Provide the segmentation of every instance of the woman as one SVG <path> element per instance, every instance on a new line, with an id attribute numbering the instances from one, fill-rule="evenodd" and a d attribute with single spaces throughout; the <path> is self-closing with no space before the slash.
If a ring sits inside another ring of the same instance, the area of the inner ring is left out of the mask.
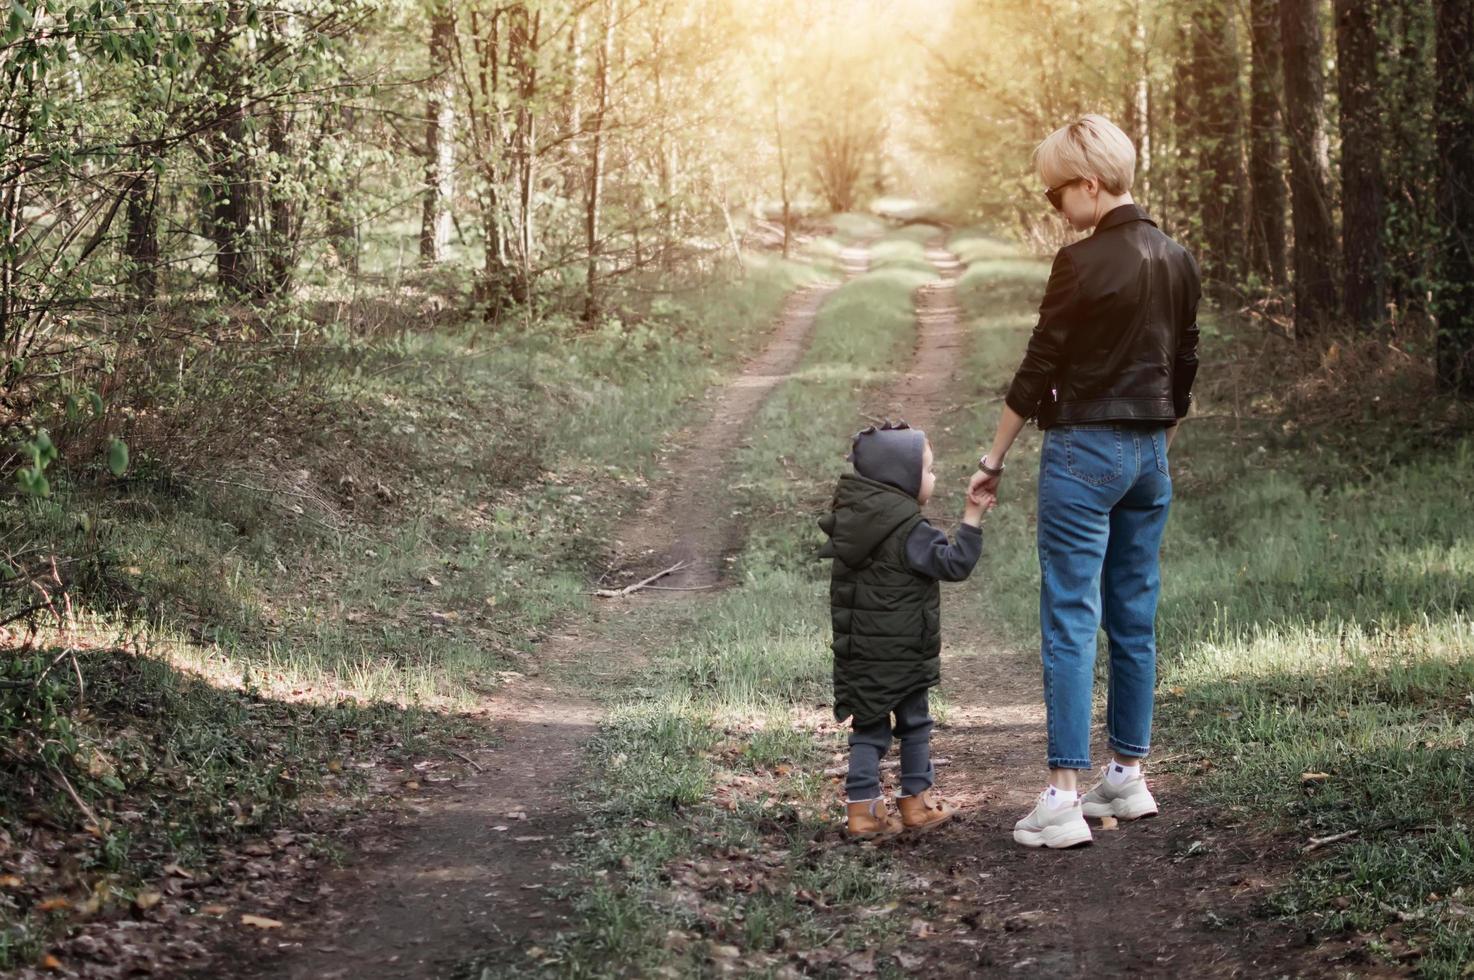
<path id="1" fill-rule="evenodd" d="M 1167 237 L 1130 197 L 1136 153 L 1127 135 L 1100 115 L 1087 115 L 1050 135 L 1035 151 L 1035 167 L 1049 201 L 1077 229 L 1092 235 L 1057 252 L 1028 349 L 1011 384 L 993 444 L 970 483 L 970 493 L 997 492 L 1007 453 L 1027 420 L 1034 417 L 1044 433 L 1038 484 L 1041 650 L 1048 737 L 1048 785 L 1031 813 L 1016 824 L 1013 838 L 1026 846 L 1073 847 L 1093 840 L 1085 816 L 1137 819 L 1158 813 L 1140 768 L 1149 751 L 1155 680 L 1155 617 L 1160 583 L 1158 553 L 1172 495 L 1167 453 L 1187 409 L 1197 368 L 1199 273 L 1191 254 Z M 1077 789 L 1078 772 L 1091 769 L 1090 734 L 1096 635 L 1103 620 L 1109 641 L 1108 734 L 1113 757 L 1100 782 L 1081 798 Z"/>

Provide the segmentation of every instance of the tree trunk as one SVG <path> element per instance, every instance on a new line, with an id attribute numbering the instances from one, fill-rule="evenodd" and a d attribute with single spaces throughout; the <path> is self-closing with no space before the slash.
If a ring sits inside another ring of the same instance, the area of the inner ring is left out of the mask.
<path id="1" fill-rule="evenodd" d="M 455 113 L 455 92 L 453 68 L 455 20 L 452 8 L 444 2 L 436 2 L 431 12 L 431 29 L 428 47 L 429 67 L 432 74 L 426 107 L 425 180 L 420 241 L 420 259 L 422 264 L 431 265 L 443 261 L 450 238 L 454 189 Z"/>
<path id="2" fill-rule="evenodd" d="M 1201 217 L 1197 204 L 1195 172 L 1198 164 L 1198 151 L 1193 134 L 1193 122 L 1197 103 L 1193 61 L 1191 57 L 1193 30 L 1191 14 L 1182 11 L 1182 3 L 1172 7 L 1173 28 L 1178 44 L 1173 68 L 1172 99 L 1169 123 L 1173 152 L 1159 182 L 1163 186 L 1161 195 L 1163 227 L 1171 234 L 1191 247 L 1197 249 Z"/>
<path id="3" fill-rule="evenodd" d="M 609 99 L 609 81 L 617 13 L 617 0 L 605 0 L 603 35 L 596 61 L 594 82 L 595 92 L 593 112 L 589 125 L 592 132 L 585 223 L 587 257 L 585 302 L 583 316 L 585 323 L 594 324 L 601 312 L 599 269 L 599 222 L 604 174 L 605 125 Z"/>
<path id="4" fill-rule="evenodd" d="M 673 185 L 675 166 L 674 153 L 668 133 L 667 115 L 668 109 L 662 65 L 665 56 L 663 36 L 658 18 L 651 39 L 651 55 L 655 103 L 655 163 L 658 181 L 659 200 L 657 206 L 661 229 L 659 252 L 660 268 L 670 272 L 675 251 L 676 236 Z"/>
<path id="5" fill-rule="evenodd" d="M 1372 5 L 1364 0 L 1335 0 L 1338 86 L 1341 134 L 1341 165 L 1342 245 L 1345 271 L 1344 306 L 1347 318 L 1355 327 L 1370 327 L 1385 314 L 1385 268 L 1381 242 L 1383 223 L 1383 179 L 1381 155 L 1384 139 L 1378 104 L 1377 34 Z"/>
<path id="6" fill-rule="evenodd" d="M 1195 175 L 1204 230 L 1203 276 L 1211 292 L 1221 298 L 1230 295 L 1242 279 L 1244 250 L 1242 149 L 1243 143 L 1237 35 L 1232 9 L 1225 0 L 1198 0 L 1192 14 L 1193 42 L 1192 48 L 1197 100 L 1196 127 L 1202 160 Z"/>
<path id="7" fill-rule="evenodd" d="M 1436 27 L 1437 93 L 1438 223 L 1441 234 L 1435 289 L 1438 320 L 1437 365 L 1440 388 L 1465 398 L 1474 397 L 1474 69 L 1469 52 L 1474 51 L 1474 6 L 1467 0 L 1436 0 Z"/>
<path id="8" fill-rule="evenodd" d="M 1278 0 L 1251 0 L 1250 13 L 1251 56 L 1252 60 L 1249 156 L 1249 181 L 1251 200 L 1249 231 L 1250 270 L 1271 286 L 1282 286 L 1286 279 L 1286 197 L 1283 173 L 1283 141 L 1281 103 L 1282 74 Z"/>
<path id="9" fill-rule="evenodd" d="M 159 248 L 157 229 L 156 204 L 157 180 L 148 162 L 140 161 L 141 173 L 128 189 L 126 211 L 127 228 L 125 238 L 124 251 L 129 263 L 128 276 L 134 309 L 146 308 L 157 297 Z"/>
<path id="10" fill-rule="evenodd" d="M 475 300 L 486 303 L 485 317 L 489 322 L 498 320 L 513 296 L 517 275 L 509 252 L 510 224 L 507 188 L 510 184 L 509 162 L 512 158 L 512 127 L 504 103 L 501 19 L 510 13 L 499 9 L 483 21 L 476 6 L 469 9 L 471 45 L 475 59 L 474 76 L 466 93 L 467 119 L 482 182 L 479 192 L 484 243 L 484 261 L 482 275 L 475 289 Z"/>
<path id="11" fill-rule="evenodd" d="M 778 86 L 782 84 L 781 80 L 775 78 L 772 103 L 774 127 L 779 168 L 783 231 L 782 254 L 784 259 L 789 259 L 791 251 L 791 206 L 789 190 L 788 165 L 785 147 L 781 107 L 781 98 Z"/>
<path id="12" fill-rule="evenodd" d="M 299 243 L 298 230 L 300 226 L 299 207 L 283 184 L 292 160 L 290 141 L 291 121 L 286 109 L 279 107 L 268 109 L 267 140 L 271 163 L 267 169 L 264 191 L 267 200 L 266 233 L 264 256 L 265 272 L 257 286 L 257 294 L 262 298 L 281 295 L 290 290 L 295 270 Z"/>
<path id="13" fill-rule="evenodd" d="M 1385 45 L 1381 54 L 1382 71 L 1378 86 L 1378 100 L 1385 137 L 1384 159 L 1391 164 L 1385 171 L 1386 208 L 1382 244 L 1386 270 L 1386 293 L 1397 318 L 1432 323 L 1429 286 L 1436 276 L 1437 249 L 1429 246 L 1437 218 L 1436 121 L 1430 107 L 1434 105 L 1437 80 L 1434 6 L 1431 0 L 1382 0 L 1377 4 L 1379 41 Z"/>
<path id="14" fill-rule="evenodd" d="M 1151 185 L 1150 82 L 1146 27 L 1142 13 L 1140 0 L 1133 0 L 1130 9 L 1132 30 L 1131 69 L 1127 82 L 1124 101 L 1125 131 L 1132 140 L 1138 156 L 1132 196 L 1150 210 L 1152 206 Z"/>
<path id="15" fill-rule="evenodd" d="M 1296 337 L 1307 340 L 1323 332 L 1336 310 L 1337 296 L 1334 270 L 1336 249 L 1329 190 L 1328 146 L 1324 118 L 1324 82 L 1322 72 L 1322 39 L 1317 0 L 1281 0 L 1280 7 L 1287 124 L 1290 153 L 1290 182 L 1294 244 L 1293 257 Z"/>
<path id="16" fill-rule="evenodd" d="M 211 137 L 211 200 L 208 215 L 208 233 L 216 248 L 217 282 L 228 295 L 239 297 L 249 292 L 254 281 L 253 254 L 250 243 L 251 184 L 243 114 L 237 109 L 237 114 Z"/>
<path id="17" fill-rule="evenodd" d="M 223 292 L 232 297 L 246 296 L 255 280 L 250 234 L 251 198 L 252 193 L 251 166 L 245 126 L 246 108 L 238 88 L 240 66 L 232 45 L 243 18 L 240 2 L 230 2 L 227 7 L 225 23 L 215 35 L 213 57 L 206 60 L 211 66 L 211 84 L 224 100 L 220 124 L 207 139 L 210 178 L 205 219 L 206 233 L 215 245 L 217 281 Z"/>
<path id="18" fill-rule="evenodd" d="M 540 41 L 541 10 L 530 14 L 526 3 L 518 3 L 510 12 L 508 39 L 509 66 L 516 83 L 515 125 L 512 142 L 515 167 L 514 179 L 517 198 L 515 246 L 517 265 L 512 294 L 517 303 L 525 303 L 531 299 L 533 291 L 533 263 L 535 247 L 534 192 L 538 156 L 537 139 L 538 114 L 533 103 L 538 89 L 537 60 Z"/>
<path id="19" fill-rule="evenodd" d="M 564 196 L 572 200 L 587 192 L 582 188 L 585 170 L 578 151 L 582 141 L 581 131 L 583 124 L 581 96 L 586 65 L 583 40 L 585 9 L 581 7 L 570 25 L 566 55 L 568 64 L 565 88 L 566 124 L 569 140 L 563 175 Z"/>
<path id="20" fill-rule="evenodd" d="M 349 199 L 356 182 L 356 176 L 349 171 L 332 180 L 327 196 L 326 220 L 328 237 L 336 255 L 340 268 L 351 275 L 357 275 L 359 271 L 360 249 L 359 229 L 349 204 Z M 338 106 L 336 110 L 339 121 L 338 137 L 353 132 L 355 115 L 352 104 L 345 103 Z"/>

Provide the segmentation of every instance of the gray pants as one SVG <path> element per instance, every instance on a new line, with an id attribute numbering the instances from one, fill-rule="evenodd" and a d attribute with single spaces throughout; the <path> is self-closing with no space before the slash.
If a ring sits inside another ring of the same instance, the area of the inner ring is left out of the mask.
<path id="1" fill-rule="evenodd" d="M 848 801 L 859 801 L 872 799 L 880 795 L 879 763 L 889 750 L 893 736 L 900 741 L 902 795 L 916 795 L 931 787 L 935 778 L 928 747 L 934 722 L 929 713 L 927 690 L 923 689 L 907 697 L 893 710 L 894 721 L 888 716 L 863 726 L 855 725 L 849 738 L 850 754 L 849 769 L 845 784 Z"/>

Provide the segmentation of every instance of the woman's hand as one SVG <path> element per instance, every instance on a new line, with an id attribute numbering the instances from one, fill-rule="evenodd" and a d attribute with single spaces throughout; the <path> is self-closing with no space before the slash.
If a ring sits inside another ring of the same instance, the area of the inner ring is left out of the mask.
<path id="1" fill-rule="evenodd" d="M 968 495 L 970 501 L 981 502 L 985 494 L 996 495 L 1001 478 L 1003 460 L 1026 423 L 1024 418 L 1005 404 L 1000 417 L 992 446 L 987 456 L 990 467 L 998 468 L 1000 472 L 990 474 L 980 470 L 973 475 L 970 481 Z"/>
<path id="2" fill-rule="evenodd" d="M 969 504 L 983 506 L 986 496 L 992 496 L 996 498 L 997 489 L 1001 479 L 1001 474 L 988 474 L 979 470 L 973 474 L 970 481 L 967 495 Z"/>

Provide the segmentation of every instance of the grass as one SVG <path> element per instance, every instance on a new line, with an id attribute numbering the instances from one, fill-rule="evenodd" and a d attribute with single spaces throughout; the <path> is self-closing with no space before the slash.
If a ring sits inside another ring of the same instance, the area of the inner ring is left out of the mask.
<path id="1" fill-rule="evenodd" d="M 1414 962 L 1423 977 L 1457 977 L 1474 955 L 1474 927 L 1465 907 L 1474 893 L 1474 849 L 1470 843 L 1474 668 L 1474 543 L 1464 502 L 1474 487 L 1474 445 L 1467 437 L 1430 443 L 1410 457 L 1373 415 L 1358 424 L 1314 431 L 1254 417 L 1236 427 L 1205 420 L 1187 424 L 1173 450 L 1175 497 L 1165 548 L 1159 634 L 1158 752 L 1194 778 L 1194 792 L 1243 816 L 1245 830 L 1268 827 L 1281 848 L 1340 833 L 1352 835 L 1296 862 L 1292 878 L 1272 900 L 1268 913 L 1292 916 L 1321 935 L 1362 934 L 1372 950 Z M 990 517 L 990 588 L 976 595 L 1014 643 L 1037 643 L 1037 570 L 1032 521 L 1038 436 L 1029 429 L 1011 455 L 1004 504 Z M 1024 295 L 1036 302 L 1048 264 L 992 255 L 970 269 L 962 285 L 973 335 L 965 376 L 981 379 L 978 398 L 1001 395 L 1034 321 Z M 1220 366 L 1244 354 L 1235 326 L 1209 314 L 1197 414 L 1231 415 L 1235 398 Z M 996 413 L 984 412 L 973 427 L 974 444 L 986 445 Z M 1399 453 L 1399 465 L 1367 472 L 1347 460 L 1374 460 Z M 1252 379 L 1269 399 L 1288 381 L 1270 375 Z"/>
<path id="2" fill-rule="evenodd" d="M 488 338 L 481 324 L 373 335 L 331 334 L 322 372 L 283 380 L 285 399 L 299 385 L 321 393 L 326 409 L 299 441 L 204 472 L 175 469 L 143 452 L 124 482 L 93 484 L 81 469 L 54 468 L 53 497 L 0 503 L 0 535 L 41 542 L 72 561 L 74 617 L 65 633 L 43 628 L 34 652 L 0 658 L 1 834 L 13 857 L 32 848 L 37 813 L 65 829 L 64 842 L 0 892 L 0 969 L 32 961 L 74 921 L 71 913 L 37 911 L 46 900 L 91 910 L 89 896 L 106 894 L 102 907 L 124 905 L 169 863 L 207 870 L 244 839 L 309 820 L 305 807 L 353 808 L 363 801 L 356 762 L 392 764 L 453 745 L 484 693 L 523 665 L 549 623 L 585 609 L 591 573 L 604 558 L 613 525 L 639 503 L 667 434 L 693 416 L 702 391 L 765 334 L 788 292 L 823 269 L 753 257 L 745 278 L 654 298 L 623 321 L 612 317 L 593 331 L 557 318 Z M 63 646 L 75 648 L 85 690 L 73 676 Z"/>
<path id="3" fill-rule="evenodd" d="M 810 349 L 794 374 L 764 405 L 738 458 L 738 505 L 753 529 L 736 568 L 741 586 L 694 604 L 643 616 L 628 641 L 650 651 L 652 666 L 613 696 L 611 712 L 591 751 L 589 801 L 597 810 L 580 857 L 576 903 L 578 928 L 550 948 L 536 950 L 532 959 L 556 976 L 693 975 L 741 950 L 743 971 L 758 977 L 776 972 L 794 951 L 819 951 L 811 966 L 831 966 L 850 953 L 897 934 L 896 918 L 870 912 L 894 899 L 898 875 L 884 851 L 837 842 L 835 788 L 821 773 L 843 746 L 843 733 L 824 707 L 830 698 L 827 581 L 812 554 L 818 543 L 812 521 L 841 469 L 851 434 L 860 426 L 859 393 L 868 386 L 889 384 L 908 361 L 913 337 L 911 292 L 934 274 L 887 262 L 834 291 L 819 312 Z M 533 964 L 493 965 L 510 975 Z"/>

